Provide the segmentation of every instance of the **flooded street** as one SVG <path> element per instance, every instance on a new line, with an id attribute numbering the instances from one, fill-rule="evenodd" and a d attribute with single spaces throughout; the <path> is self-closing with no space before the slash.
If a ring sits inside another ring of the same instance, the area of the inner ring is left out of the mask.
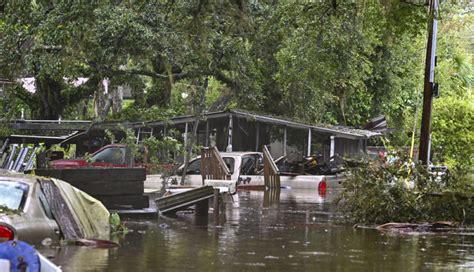
<path id="1" fill-rule="evenodd" d="M 220 219 L 220 224 L 216 225 L 212 213 L 207 217 L 196 217 L 192 212 L 181 212 L 175 217 L 164 217 L 150 221 L 129 221 L 125 223 L 131 231 L 124 236 L 114 238 L 122 245 L 118 248 L 104 249 L 70 246 L 63 246 L 59 248 L 39 248 L 41 252 L 66 271 L 241 271 L 257 270 L 278 271 L 332 271 L 336 270 L 369 271 L 474 270 L 474 233 L 435 233 L 403 234 L 383 233 L 373 229 L 363 229 L 334 224 L 338 219 L 330 202 L 335 196 L 335 192 L 328 192 L 326 197 L 304 191 L 286 190 L 282 189 L 280 196 L 265 195 L 260 191 L 240 191 L 233 201 L 227 199 L 226 208 Z"/>

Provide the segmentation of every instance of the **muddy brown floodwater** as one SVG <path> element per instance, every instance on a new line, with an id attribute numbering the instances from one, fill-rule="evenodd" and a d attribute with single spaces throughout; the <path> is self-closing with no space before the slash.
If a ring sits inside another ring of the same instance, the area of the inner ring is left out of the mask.
<path id="1" fill-rule="evenodd" d="M 254 271 L 258 270 L 273 271 L 462 271 L 474 271 L 474 232 L 438 233 L 408 233 L 400 234 L 380 232 L 374 229 L 363 229 L 335 224 L 339 218 L 331 201 L 337 192 L 328 192 L 324 197 L 312 192 L 282 189 L 280 196 L 266 195 L 260 191 L 242 191 L 233 197 L 233 201 L 227 199 L 226 207 L 219 224 L 215 225 L 212 213 L 207 217 L 197 217 L 191 212 L 181 212 L 175 217 L 164 217 L 150 221 L 129 221 L 125 223 L 131 231 L 124 236 L 113 238 L 122 245 L 118 248 L 104 249 L 71 246 L 63 246 L 55 248 L 39 248 L 39 250 L 66 271 Z"/>

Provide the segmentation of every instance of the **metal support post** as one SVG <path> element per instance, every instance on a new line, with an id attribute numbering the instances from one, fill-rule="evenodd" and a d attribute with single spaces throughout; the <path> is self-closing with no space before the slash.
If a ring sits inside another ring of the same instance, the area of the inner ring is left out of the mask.
<path id="1" fill-rule="evenodd" d="M 335 136 L 331 135 L 330 138 L 330 158 L 334 156 L 335 154 Z"/>
<path id="2" fill-rule="evenodd" d="M 228 144 L 226 150 L 228 152 L 232 152 L 232 146 L 233 126 L 233 122 L 232 115 L 229 115 L 228 133 Z"/>
<path id="3" fill-rule="evenodd" d="M 311 133 L 312 133 L 311 129 L 312 128 L 308 129 L 308 141 L 307 154 L 308 158 L 311 154 L 311 141 L 312 143 L 311 136 L 312 136 Z"/>

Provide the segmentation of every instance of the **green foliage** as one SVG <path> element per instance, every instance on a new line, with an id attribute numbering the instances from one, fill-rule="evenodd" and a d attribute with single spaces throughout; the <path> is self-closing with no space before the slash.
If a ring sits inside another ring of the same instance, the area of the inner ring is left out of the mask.
<path id="1" fill-rule="evenodd" d="M 168 119 L 173 116 L 176 116 L 176 111 L 171 108 L 161 108 L 157 106 L 154 106 L 146 108 L 141 108 L 136 105 L 132 105 L 124 109 L 120 113 L 115 119 L 122 120 L 136 121 L 157 120 L 164 120 Z"/>
<path id="2" fill-rule="evenodd" d="M 205 103 L 205 108 L 209 109 L 212 105 L 218 101 L 219 97 L 223 96 L 224 95 L 228 95 L 228 89 L 220 82 L 213 77 L 210 77 L 206 94 Z"/>
<path id="3" fill-rule="evenodd" d="M 63 153 L 64 154 L 64 158 L 67 159 L 74 158 L 76 151 L 76 146 L 74 145 L 67 145 L 63 146 L 55 144 L 51 146 L 49 150 L 54 151 L 59 151 Z M 37 151 L 38 153 L 42 151 L 47 147 L 42 146 L 40 150 Z"/>
<path id="4" fill-rule="evenodd" d="M 13 135 L 14 130 L 10 129 L 7 125 L 0 123 L 0 138 L 7 137 L 11 135 L 12 133 Z"/>
<path id="5" fill-rule="evenodd" d="M 318 122 L 354 125 L 360 125 L 376 115 L 383 114 L 398 121 L 404 108 L 413 104 L 416 83 L 420 78 L 422 68 L 420 49 L 422 45 L 419 24 L 426 21 L 426 12 L 425 8 L 397 1 L 353 2 L 324 2 L 304 3 L 299 5 L 287 4 L 276 5 L 266 16 L 262 29 L 270 38 L 279 45 L 268 47 L 275 52 L 265 58 L 258 56 L 272 67 L 277 65 L 278 70 L 268 71 L 278 84 L 263 83 L 263 86 L 272 86 L 271 96 L 265 97 L 272 103 L 266 103 L 266 110 L 277 114 L 290 116 L 309 122 Z"/>
<path id="6" fill-rule="evenodd" d="M 113 213 L 111 214 L 110 215 L 109 221 L 110 225 L 110 233 L 113 234 L 119 234 L 117 233 L 125 234 L 128 232 L 128 228 L 124 225 L 120 218 L 120 217 L 117 213 Z"/>
<path id="7" fill-rule="evenodd" d="M 151 163 L 151 171 L 160 171 L 163 169 L 153 169 L 160 166 L 158 164 L 169 163 L 175 163 L 170 159 L 183 154 L 184 150 L 182 143 L 177 140 L 179 132 L 171 129 L 163 136 L 158 138 L 153 136 L 143 139 L 141 143 L 137 144 L 137 138 L 133 129 L 126 129 L 122 128 L 122 131 L 125 132 L 125 137 L 121 139 L 121 143 L 126 145 L 131 151 L 135 159 L 141 162 L 144 158 L 144 148 L 148 154 L 149 163 Z"/>
<path id="8" fill-rule="evenodd" d="M 474 184 L 462 175 L 447 173 L 439 175 L 427 171 L 426 167 L 418 165 L 409 169 L 405 160 L 400 159 L 390 165 L 381 161 L 370 161 L 364 166 L 353 170 L 351 175 L 344 185 L 344 190 L 339 201 L 341 210 L 344 214 L 347 220 L 353 223 L 378 224 L 390 222 L 454 221 L 464 223 L 474 223 L 474 212 L 471 207 L 474 194 Z"/>
<path id="9" fill-rule="evenodd" d="M 107 138 L 109 142 L 114 143 L 115 143 L 116 139 L 115 135 L 111 130 L 107 129 L 103 132 L 105 132 L 105 137 Z"/>
<path id="10" fill-rule="evenodd" d="M 0 112 L 0 119 L 5 120 L 20 119 L 22 115 L 23 110 L 25 120 L 31 116 L 30 112 L 29 107 L 20 97 L 16 95 L 17 86 L 6 85 L 2 93 L 1 91 L 2 96 L 0 98 L 0 109 L 3 109 Z"/>
<path id="11" fill-rule="evenodd" d="M 84 53 L 89 52 L 83 47 L 91 35 L 85 35 L 93 22 L 93 15 L 90 11 L 96 5 L 81 3 L 55 3 L 50 5 L 42 2 L 23 2 L 13 1 L 5 4 L 2 10 L 3 31 L 0 41 L 0 75 L 14 80 L 25 75 L 32 75 L 36 80 L 36 90 L 34 94 L 27 91 L 19 84 L 15 84 L 15 95 L 28 105 L 33 118 L 50 119 L 57 119 L 66 106 L 73 104 L 84 97 L 90 95 L 93 91 L 92 87 L 98 81 L 92 80 L 80 87 L 74 86 L 64 81 L 64 76 L 70 79 L 80 76 L 93 77 L 85 67 Z M 84 41 L 79 44 L 78 40 Z"/>
<path id="12" fill-rule="evenodd" d="M 436 164 L 446 164 L 451 169 L 460 168 L 464 170 L 470 170 L 474 165 L 474 94 L 467 99 L 452 97 L 443 97 L 434 101 L 433 109 L 432 132 L 432 149 L 435 155 L 433 159 Z"/>
<path id="13" fill-rule="evenodd" d="M 0 75 L 13 80 L 28 75 L 35 77 L 37 90 L 33 95 L 16 83 L 0 100 L 0 118 L 18 118 L 23 107 L 27 117 L 45 119 L 62 117 L 75 118 L 92 118 L 92 103 L 83 103 L 102 91 L 98 82 L 107 77 L 113 86 L 125 84 L 131 87 L 134 103 L 110 118 L 121 120 L 165 120 L 174 115 L 193 114 L 202 80 L 209 79 L 206 97 L 206 109 L 215 104 L 220 109 L 235 107 L 294 118 L 310 123 L 324 123 L 360 126 L 377 115 L 386 115 L 390 127 L 398 129 L 392 136 L 392 143 L 401 146 L 409 146 L 415 110 L 421 103 L 428 9 L 426 5 L 419 5 L 412 1 L 382 0 L 376 1 L 305 1 L 296 3 L 285 1 L 149 1 L 81 2 L 8 1 L 0 12 Z M 441 86 L 442 99 L 454 97 L 443 102 L 435 102 L 435 109 L 453 104 L 452 99 L 471 99 L 473 77 L 468 40 L 473 17 L 461 3 L 450 1 L 441 4 L 438 36 L 436 80 Z M 461 165 L 464 155 L 446 145 L 469 144 L 470 136 L 463 130 L 451 130 L 432 147 L 452 165 Z M 446 114 L 440 113 L 433 124 L 433 135 L 445 132 L 450 121 Z M 89 78 L 86 84 L 77 87 L 63 79 Z M 463 107 L 469 117 L 472 107 Z"/>
<path id="14" fill-rule="evenodd" d="M 173 136 L 173 131 L 167 135 L 159 139 L 153 136 L 148 138 L 143 141 L 143 145 L 147 148 L 150 155 L 150 159 L 152 163 L 158 164 L 159 162 L 164 163 L 158 158 L 160 157 L 168 159 L 173 157 L 177 155 L 182 155 L 184 151 L 183 144 L 177 140 Z"/>
<path id="15" fill-rule="evenodd" d="M 128 129 L 121 127 L 121 131 L 125 132 L 125 136 L 121 139 L 120 143 L 124 144 L 131 150 L 133 157 L 137 160 L 143 160 L 144 156 L 143 151 L 137 143 L 137 137 L 134 130 L 130 128 Z"/>

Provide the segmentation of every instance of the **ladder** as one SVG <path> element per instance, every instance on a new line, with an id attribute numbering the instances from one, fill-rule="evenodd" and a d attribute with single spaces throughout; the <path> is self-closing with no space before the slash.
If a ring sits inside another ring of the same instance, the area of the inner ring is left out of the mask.
<path id="1" fill-rule="evenodd" d="M 141 128 L 142 127 L 138 128 L 136 144 L 139 144 L 143 142 L 143 140 L 149 138 L 153 136 L 153 128 L 147 128 L 145 127 Z"/>

